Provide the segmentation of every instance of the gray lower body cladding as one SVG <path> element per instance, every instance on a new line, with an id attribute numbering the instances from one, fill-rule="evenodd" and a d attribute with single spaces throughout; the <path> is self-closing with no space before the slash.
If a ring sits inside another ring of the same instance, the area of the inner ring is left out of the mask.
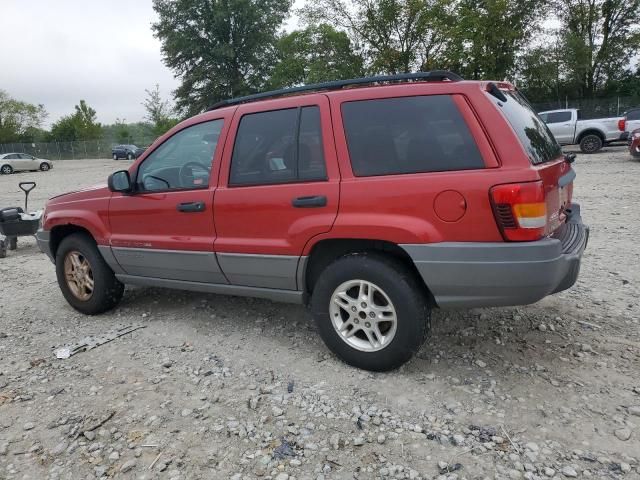
<path id="1" fill-rule="evenodd" d="M 424 281 L 433 295 L 438 306 L 442 308 L 467 308 L 489 306 L 507 306 L 531 304 L 550 294 L 570 288 L 575 282 L 579 273 L 581 258 L 588 241 L 589 229 L 581 222 L 579 206 L 575 205 L 570 219 L 555 238 L 547 238 L 532 242 L 510 243 L 445 242 L 434 244 L 405 244 L 401 246 L 411 257 Z"/>

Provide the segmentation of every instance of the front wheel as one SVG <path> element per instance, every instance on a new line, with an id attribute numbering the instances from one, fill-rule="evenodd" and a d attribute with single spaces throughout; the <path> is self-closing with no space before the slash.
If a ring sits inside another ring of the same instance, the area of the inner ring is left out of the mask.
<path id="1" fill-rule="evenodd" d="M 117 154 L 114 153 L 112 156 L 113 160 L 118 160 L 118 158 Z"/>
<path id="2" fill-rule="evenodd" d="M 75 309 L 84 314 L 91 315 L 102 313 L 115 307 L 122 298 L 124 291 L 124 285 L 116 279 L 114 273 L 106 263 L 99 252 L 93 239 L 86 234 L 77 233 L 64 237 L 56 253 L 56 273 L 59 286 L 67 302 Z"/>
<path id="3" fill-rule="evenodd" d="M 134 156 L 133 158 L 133 154 L 129 153 L 127 155 L 127 159 L 129 160 L 133 160 Z"/>
<path id="4" fill-rule="evenodd" d="M 42 162 L 40 166 L 40 170 L 44 172 L 48 171 L 50 168 L 49 164 L 45 162 Z"/>
<path id="5" fill-rule="evenodd" d="M 596 153 L 601 149 L 603 145 L 603 141 L 599 135 L 593 134 L 588 134 L 583 137 L 580 142 L 580 148 L 583 153 L 588 154 Z"/>
<path id="6" fill-rule="evenodd" d="M 10 174 L 13 172 L 13 168 L 9 165 L 2 165 L 4 166 L 0 167 L 0 173 L 5 174 Z"/>
<path id="7" fill-rule="evenodd" d="M 419 349 L 426 339 L 430 329 L 430 308 L 423 287 L 411 271 L 395 259 L 374 253 L 363 253 L 341 257 L 323 271 L 313 290 L 311 302 L 312 313 L 322 338 L 330 349 L 345 362 L 356 367 L 373 371 L 385 371 L 397 368 L 409 360 Z"/>

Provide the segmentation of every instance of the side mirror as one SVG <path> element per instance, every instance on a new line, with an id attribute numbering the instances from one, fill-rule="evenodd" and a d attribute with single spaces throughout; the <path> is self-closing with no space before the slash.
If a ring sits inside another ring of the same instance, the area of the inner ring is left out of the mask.
<path id="1" fill-rule="evenodd" d="M 124 192 L 122 193 L 130 192 L 132 188 L 131 180 L 129 172 L 126 170 L 122 170 L 112 173 L 108 178 L 108 187 L 110 191 L 115 192 Z"/>

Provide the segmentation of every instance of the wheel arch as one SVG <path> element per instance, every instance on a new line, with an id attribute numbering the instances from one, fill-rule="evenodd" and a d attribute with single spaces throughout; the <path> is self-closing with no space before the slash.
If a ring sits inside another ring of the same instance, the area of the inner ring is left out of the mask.
<path id="1" fill-rule="evenodd" d="M 593 134 L 597 135 L 604 143 L 606 141 L 606 137 L 604 133 L 600 130 L 595 128 L 590 128 L 581 132 L 580 133 L 577 140 L 577 143 L 580 143 L 585 136 Z"/>
<path id="2" fill-rule="evenodd" d="M 51 254 L 55 260 L 58 247 L 63 239 L 74 233 L 81 233 L 85 234 L 95 242 L 95 239 L 89 230 L 77 224 L 65 224 L 59 225 L 53 227 L 50 232 L 50 244 Z"/>
<path id="3" fill-rule="evenodd" d="M 323 270 L 336 259 L 350 254 L 375 253 L 389 256 L 397 260 L 410 271 L 424 288 L 430 305 L 435 306 L 434 297 L 407 252 L 397 244 L 386 240 L 357 239 L 347 238 L 333 238 L 320 240 L 312 246 L 306 260 L 299 268 L 298 276 L 299 286 L 308 298 Z"/>

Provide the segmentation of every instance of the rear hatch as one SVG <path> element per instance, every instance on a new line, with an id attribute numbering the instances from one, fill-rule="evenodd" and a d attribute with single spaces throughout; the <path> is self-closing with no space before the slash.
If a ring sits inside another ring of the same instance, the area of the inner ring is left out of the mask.
<path id="1" fill-rule="evenodd" d="M 566 218 L 566 210 L 571 203 L 575 174 L 569 162 L 567 162 L 560 146 L 547 126 L 535 112 L 526 99 L 509 84 L 488 84 L 488 95 L 503 113 L 515 132 L 528 156 L 533 168 L 537 171 L 542 183 L 546 208 L 546 224 L 544 228 L 544 235 L 550 235 L 563 224 Z"/>

